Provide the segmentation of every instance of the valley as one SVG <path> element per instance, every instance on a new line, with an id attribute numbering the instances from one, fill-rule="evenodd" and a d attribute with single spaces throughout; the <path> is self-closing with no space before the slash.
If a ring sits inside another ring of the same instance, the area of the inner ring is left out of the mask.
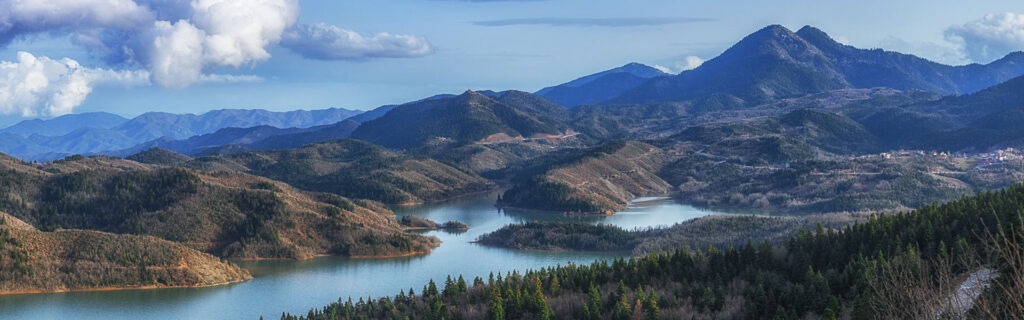
<path id="1" fill-rule="evenodd" d="M 534 92 L 471 90 L 361 111 L 336 108 L 282 112 L 223 108 L 198 115 L 149 112 L 130 119 L 108 113 L 84 113 L 24 121 L 0 130 L 0 287 L 0 308 L 18 317 L 252 318 L 282 314 L 281 319 L 412 318 L 416 319 L 695 318 L 868 319 L 881 308 L 887 276 L 913 276 L 940 287 L 977 269 L 1002 268 L 1011 289 L 1019 285 L 1020 227 L 1024 171 L 1024 54 L 1016 52 L 986 64 L 950 66 L 902 53 L 849 46 L 810 25 L 796 31 L 774 24 L 747 35 L 717 56 L 678 74 L 634 62 Z M 1005 292 L 980 299 L 1007 311 Z M 922 268 L 947 268 L 935 278 L 916 275 Z M 112 291 L 122 289 L 154 289 L 138 294 Z"/>

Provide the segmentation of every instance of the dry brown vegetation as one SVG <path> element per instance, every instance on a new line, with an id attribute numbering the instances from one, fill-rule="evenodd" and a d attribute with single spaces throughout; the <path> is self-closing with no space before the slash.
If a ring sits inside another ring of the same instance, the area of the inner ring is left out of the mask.
<path id="1" fill-rule="evenodd" d="M 248 272 L 228 262 L 182 245 L 148 236 L 121 235 L 85 230 L 65 230 L 46 232 L 36 230 L 29 225 L 7 214 L 0 213 L 0 218 L 4 223 L 0 224 L 0 272 L 0 294 L 123 288 L 190 287 L 218 285 L 248 280 L 252 277 Z"/>
<path id="2" fill-rule="evenodd" d="M 436 239 L 404 233 L 389 210 L 372 201 L 354 200 L 330 194 L 309 193 L 295 189 L 286 184 L 242 173 L 203 173 L 188 169 L 153 166 L 116 158 L 92 157 L 41 164 L 36 167 L 15 163 L 0 170 L 5 178 L 0 185 L 7 199 L 0 199 L 0 208 L 44 230 L 83 229 L 152 236 L 181 243 L 222 257 L 239 258 L 281 258 L 302 259 L 324 254 L 360 256 L 381 256 L 427 252 L 439 243 Z"/>
<path id="3" fill-rule="evenodd" d="M 631 200 L 641 197 L 663 195 L 667 195 L 672 187 L 656 175 L 667 159 L 667 155 L 661 150 L 644 142 L 611 142 L 568 159 L 548 164 L 543 168 L 537 169 L 540 173 L 521 182 L 504 194 L 502 204 L 511 207 L 537 210 L 608 214 L 625 209 Z"/>

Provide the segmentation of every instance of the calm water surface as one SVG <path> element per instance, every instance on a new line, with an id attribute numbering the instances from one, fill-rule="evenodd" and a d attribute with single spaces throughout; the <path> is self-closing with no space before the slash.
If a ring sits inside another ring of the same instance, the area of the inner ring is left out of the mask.
<path id="1" fill-rule="evenodd" d="M 462 221 L 472 228 L 466 233 L 453 233 L 434 231 L 424 234 L 440 238 L 444 243 L 429 255 L 401 258 L 377 259 L 352 259 L 337 257 L 326 257 L 303 261 L 275 261 L 239 262 L 241 266 L 251 271 L 256 278 L 247 282 L 219 287 L 112 291 L 0 296 L 0 319 L 257 319 L 261 316 L 277 319 L 283 311 L 304 315 L 310 308 L 319 307 L 342 298 L 393 295 L 401 289 L 414 288 L 418 293 L 429 279 L 442 280 L 448 275 L 462 275 L 469 281 L 478 276 L 486 278 L 489 273 L 531 269 L 569 263 L 586 263 L 625 255 L 625 253 L 532 252 L 487 247 L 470 243 L 481 235 L 511 223 L 544 220 L 582 221 L 617 225 L 628 229 L 664 226 L 715 213 L 663 199 L 638 199 L 625 211 L 609 217 L 576 217 L 533 212 L 503 211 L 493 207 L 496 193 L 437 204 L 396 210 L 398 216 L 417 215 L 439 222 L 454 220 Z"/>

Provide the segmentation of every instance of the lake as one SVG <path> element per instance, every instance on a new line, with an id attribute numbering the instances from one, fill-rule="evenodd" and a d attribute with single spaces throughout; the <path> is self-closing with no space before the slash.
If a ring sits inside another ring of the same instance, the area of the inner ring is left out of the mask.
<path id="1" fill-rule="evenodd" d="M 660 198 L 637 199 L 626 211 L 610 216 L 569 216 L 546 213 L 500 210 L 494 207 L 496 192 L 435 204 L 396 209 L 396 216 L 416 215 L 439 222 L 457 220 L 468 224 L 472 229 L 463 233 L 432 231 L 424 234 L 437 237 L 444 242 L 430 254 L 411 257 L 379 259 L 354 259 L 338 257 L 325 257 L 302 261 L 269 261 L 237 262 L 251 271 L 255 279 L 243 283 L 207 288 L 187 288 L 85 292 L 0 296 L 0 318 L 7 319 L 250 319 L 276 319 L 284 312 L 304 315 L 310 308 L 321 307 L 342 297 L 348 298 L 392 296 L 412 287 L 418 294 L 430 278 L 442 284 L 447 275 L 463 275 L 469 283 L 476 275 L 486 279 L 491 272 L 499 273 L 575 263 L 579 264 L 624 256 L 628 253 L 552 252 L 521 251 L 488 247 L 471 243 L 479 236 L 508 224 L 529 221 L 582 221 L 617 225 L 628 229 L 666 226 L 717 212 L 680 204 L 672 200 Z"/>

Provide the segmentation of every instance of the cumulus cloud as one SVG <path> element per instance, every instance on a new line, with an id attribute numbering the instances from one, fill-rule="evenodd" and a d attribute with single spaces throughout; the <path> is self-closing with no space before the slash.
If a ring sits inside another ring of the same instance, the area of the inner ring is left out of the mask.
<path id="1" fill-rule="evenodd" d="M 84 32 L 94 32 L 98 29 L 105 28 L 131 29 L 146 25 L 155 18 L 154 13 L 131 0 L 44 0 L 24 1 L 0 0 L 0 46 L 5 46 L 18 37 L 43 32 L 76 32 L 80 30 Z"/>
<path id="2" fill-rule="evenodd" d="M 1008 13 L 989 14 L 978 20 L 972 21 L 962 25 L 948 28 L 944 33 L 947 40 L 959 45 L 966 58 L 976 62 L 988 62 L 999 58 L 1011 52 L 1024 50 L 1024 14 Z"/>
<path id="3" fill-rule="evenodd" d="M 202 81 L 208 70 L 220 67 L 239 67 L 264 61 L 271 57 L 266 48 L 279 42 L 283 33 L 295 24 L 300 10 L 298 0 L 198 0 L 186 1 L 148 0 L 42 0 L 26 1 L 0 0 L 0 46 L 5 46 L 15 39 L 42 33 L 72 35 L 73 41 L 105 56 L 109 61 L 142 66 L 149 70 L 152 82 L 163 87 L 180 88 Z"/>
<path id="4" fill-rule="evenodd" d="M 281 45 L 307 58 L 325 60 L 358 60 L 383 57 L 388 58 L 417 57 L 433 53 L 433 48 L 425 38 L 417 36 L 386 33 L 377 33 L 366 36 L 356 32 L 321 23 L 315 24 L 300 24 L 284 34 Z"/>
<path id="5" fill-rule="evenodd" d="M 144 71 L 118 71 L 84 67 L 74 60 L 67 58 L 56 60 L 45 57 L 38 57 L 26 52 L 18 52 L 16 61 L 0 61 L 0 114 L 16 114 L 24 117 L 37 116 L 55 116 L 70 113 L 72 109 L 82 103 L 96 85 L 138 85 L 148 83 L 148 73 Z"/>

